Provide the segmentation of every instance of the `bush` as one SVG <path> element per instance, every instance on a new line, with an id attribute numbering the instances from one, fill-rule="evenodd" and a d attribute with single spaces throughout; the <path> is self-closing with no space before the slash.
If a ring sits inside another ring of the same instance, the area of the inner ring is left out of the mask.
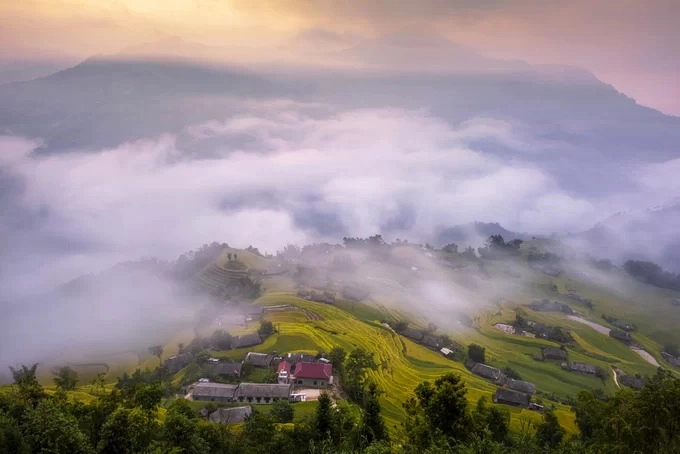
<path id="1" fill-rule="evenodd" d="M 473 343 L 468 346 L 468 355 L 469 359 L 479 363 L 485 363 L 485 347 Z"/>

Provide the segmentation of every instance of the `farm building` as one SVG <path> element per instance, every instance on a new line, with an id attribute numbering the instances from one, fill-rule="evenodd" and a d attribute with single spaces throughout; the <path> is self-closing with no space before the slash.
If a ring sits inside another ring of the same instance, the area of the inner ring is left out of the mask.
<path id="1" fill-rule="evenodd" d="M 191 360 L 191 355 L 187 353 L 183 353 L 171 357 L 166 359 L 164 363 L 167 373 L 172 374 L 176 373 L 187 365 Z"/>
<path id="2" fill-rule="evenodd" d="M 567 360 L 567 352 L 562 349 L 549 347 L 542 350 L 542 354 L 544 359 L 563 360 Z"/>
<path id="3" fill-rule="evenodd" d="M 235 424 L 244 422 L 246 418 L 252 414 L 252 407 L 248 406 L 242 406 L 244 407 L 224 408 L 220 408 L 215 411 L 209 416 L 209 420 L 214 423 L 229 424 Z"/>
<path id="4" fill-rule="evenodd" d="M 513 390 L 532 395 L 536 393 L 536 386 L 532 383 L 526 381 L 511 379 L 507 380 L 507 387 Z"/>
<path id="5" fill-rule="evenodd" d="M 219 362 L 212 365 L 212 370 L 213 374 L 220 376 L 231 376 L 240 377 L 241 373 L 242 364 L 235 362 Z"/>
<path id="6" fill-rule="evenodd" d="M 197 383 L 194 388 L 192 395 L 192 400 L 227 403 L 233 401 L 237 385 L 214 383 Z"/>
<path id="7" fill-rule="evenodd" d="M 288 400 L 291 393 L 292 386 L 288 384 L 267 384 L 241 383 L 237 388 L 233 398 L 239 402 L 243 402 L 270 403 L 274 401 L 283 399 Z"/>
<path id="8" fill-rule="evenodd" d="M 411 328 L 407 328 L 400 333 L 401 335 L 417 342 L 419 342 L 423 339 L 424 335 L 423 332 Z"/>
<path id="9" fill-rule="evenodd" d="M 441 337 L 429 335 L 424 335 L 420 343 L 432 349 L 438 350 L 443 347 L 443 341 Z"/>
<path id="10" fill-rule="evenodd" d="M 614 319 L 616 320 L 611 320 L 611 324 L 616 327 L 622 330 L 630 332 L 635 330 L 635 326 L 629 323 L 618 320 Z"/>
<path id="11" fill-rule="evenodd" d="M 232 342 L 232 348 L 236 349 L 237 348 L 243 348 L 258 345 L 262 343 L 262 339 L 258 333 L 252 333 L 240 336 L 234 338 Z"/>
<path id="12" fill-rule="evenodd" d="M 493 402 L 499 404 L 503 404 L 521 407 L 526 408 L 529 406 L 530 400 L 529 396 L 526 394 L 521 392 L 508 389 L 499 388 L 494 395 Z"/>
<path id="13" fill-rule="evenodd" d="M 592 375 L 598 375 L 600 372 L 600 368 L 594 365 L 586 363 L 574 362 L 569 363 L 563 363 L 562 366 L 563 369 L 568 370 L 574 372 Z"/>
<path id="14" fill-rule="evenodd" d="M 619 382 L 624 385 L 635 389 L 639 390 L 643 388 L 645 384 L 645 380 L 641 378 L 635 376 L 627 375 L 623 374 L 618 377 Z"/>
<path id="15" fill-rule="evenodd" d="M 297 386 L 323 388 L 332 385 L 333 381 L 332 370 L 332 364 L 326 363 L 309 363 L 301 362 L 296 364 L 292 372 L 292 379 Z"/>
<path id="16" fill-rule="evenodd" d="M 566 296 L 571 299 L 580 303 L 588 307 L 592 308 L 593 305 L 592 300 L 589 299 L 572 292 L 568 292 Z"/>
<path id="17" fill-rule="evenodd" d="M 248 352 L 243 362 L 249 362 L 255 367 L 264 367 L 262 368 L 270 367 L 273 360 L 274 356 L 270 354 L 252 352 Z"/>
<path id="18" fill-rule="evenodd" d="M 677 367 L 680 367 L 680 357 L 676 357 L 665 351 L 661 353 L 662 357 L 669 363 Z"/>
<path id="19" fill-rule="evenodd" d="M 497 384 L 504 384 L 506 379 L 505 374 L 499 369 L 491 367 L 482 363 L 478 363 L 473 366 L 471 370 L 472 372 Z"/>
<path id="20" fill-rule="evenodd" d="M 288 353 L 283 356 L 283 360 L 287 362 L 292 365 L 300 362 L 315 362 L 316 358 L 312 355 L 305 353 Z"/>
<path id="21" fill-rule="evenodd" d="M 616 329 L 612 329 L 609 334 L 611 337 L 622 342 L 627 344 L 632 343 L 633 339 L 630 333 L 620 330 Z"/>
<path id="22" fill-rule="evenodd" d="M 561 312 L 573 316 L 574 312 L 568 305 L 556 302 L 551 302 L 545 298 L 544 300 L 536 301 L 530 305 L 531 309 L 538 312 Z"/>

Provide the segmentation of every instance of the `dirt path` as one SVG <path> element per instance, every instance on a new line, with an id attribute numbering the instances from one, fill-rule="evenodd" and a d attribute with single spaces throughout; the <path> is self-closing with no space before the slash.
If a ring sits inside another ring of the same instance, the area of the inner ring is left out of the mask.
<path id="1" fill-rule="evenodd" d="M 645 350 L 631 347 L 632 350 L 634 351 L 649 363 L 655 367 L 659 367 L 660 366 L 658 362 L 651 354 L 646 351 Z"/>
<path id="2" fill-rule="evenodd" d="M 581 317 L 576 316 L 572 315 L 568 315 L 567 318 L 574 321 L 587 325 L 599 332 L 606 335 L 609 335 L 611 330 L 605 326 L 592 322 Z"/>
<path id="3" fill-rule="evenodd" d="M 618 389 L 621 389 L 621 387 L 619 384 L 618 379 L 618 375 L 616 371 L 616 369 L 612 369 L 614 381 Z"/>

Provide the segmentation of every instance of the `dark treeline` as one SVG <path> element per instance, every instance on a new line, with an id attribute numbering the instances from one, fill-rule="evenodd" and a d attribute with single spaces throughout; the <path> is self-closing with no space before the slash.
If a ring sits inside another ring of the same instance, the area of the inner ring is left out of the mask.
<path id="1" fill-rule="evenodd" d="M 652 262 L 631 260 L 624 263 L 624 268 L 627 273 L 634 278 L 642 282 L 658 287 L 676 290 L 680 290 L 680 274 L 676 274 L 666 271 L 660 266 Z"/>
<path id="2" fill-rule="evenodd" d="M 348 383 L 349 400 L 334 400 L 323 393 L 312 416 L 289 425 L 293 413 L 288 402 L 275 406 L 267 413 L 256 411 L 240 426 L 228 426 L 202 420 L 184 399 L 174 399 L 162 415 L 158 411 L 165 396 L 161 383 L 138 374 L 121 379 L 109 393 L 101 386 L 91 389 L 95 398 L 87 403 L 73 400 L 60 386 L 55 394 L 48 394 L 36 380 L 34 366 L 13 369 L 15 384 L 0 396 L 0 453 L 272 453 L 425 453 L 601 453 L 665 453 L 680 452 L 680 379 L 661 369 L 640 391 L 622 390 L 608 398 L 583 392 L 574 399 L 573 407 L 580 435 L 567 437 L 555 414 L 548 408 L 538 425 L 523 419 L 519 432 L 510 432 L 510 415 L 505 409 L 482 398 L 473 406 L 466 399 L 467 388 L 459 375 L 447 374 L 434 381 L 421 383 L 403 406 L 408 416 L 391 437 L 381 414 L 380 389 L 364 375 L 372 359 L 359 352 L 346 353 L 338 348 L 330 353 L 344 368 L 342 373 Z"/>

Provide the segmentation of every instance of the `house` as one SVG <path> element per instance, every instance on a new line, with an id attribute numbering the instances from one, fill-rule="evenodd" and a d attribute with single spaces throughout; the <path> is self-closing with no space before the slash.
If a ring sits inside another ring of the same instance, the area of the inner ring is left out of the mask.
<path id="1" fill-rule="evenodd" d="M 167 373 L 171 374 L 175 374 L 187 365 L 191 360 L 191 355 L 187 353 L 182 353 L 171 357 L 166 359 L 164 363 Z"/>
<path id="2" fill-rule="evenodd" d="M 572 292 L 568 292 L 566 296 L 571 299 L 580 303 L 592 309 L 593 305 L 593 301 L 589 299 Z"/>
<path id="3" fill-rule="evenodd" d="M 536 403 L 530 403 L 529 406 L 529 410 L 532 410 L 540 412 L 544 410 L 544 406 Z"/>
<path id="4" fill-rule="evenodd" d="M 250 352 L 245 356 L 244 362 L 249 362 L 255 367 L 260 367 L 265 368 L 270 367 L 273 359 L 274 355 L 262 353 Z"/>
<path id="5" fill-rule="evenodd" d="M 622 330 L 630 332 L 635 330 L 635 326 L 629 323 L 624 322 L 620 320 L 612 320 L 611 322 L 613 326 L 614 326 Z"/>
<path id="6" fill-rule="evenodd" d="M 251 334 L 242 335 L 234 338 L 232 342 L 232 348 L 236 349 L 237 348 L 243 348 L 258 345 L 262 343 L 262 339 L 258 333 L 249 333 Z"/>
<path id="7" fill-rule="evenodd" d="M 620 330 L 616 329 L 612 329 L 609 334 L 610 336 L 611 337 L 624 343 L 629 344 L 633 341 L 633 339 L 630 333 Z"/>
<path id="8" fill-rule="evenodd" d="M 561 312 L 573 316 L 574 312 L 568 305 L 556 302 L 550 302 L 549 300 L 545 299 L 543 300 L 536 301 L 530 305 L 531 309 L 538 312 Z"/>
<path id="9" fill-rule="evenodd" d="M 497 384 L 504 384 L 506 380 L 505 374 L 499 369 L 491 367 L 482 363 L 478 363 L 473 366 L 471 370 L 472 372 Z"/>
<path id="10" fill-rule="evenodd" d="M 423 339 L 424 335 L 423 332 L 411 328 L 407 328 L 400 333 L 401 335 L 417 342 L 419 342 Z"/>
<path id="11" fill-rule="evenodd" d="M 218 402 L 225 403 L 232 402 L 234 398 L 235 392 L 238 386 L 229 384 L 213 383 L 200 382 L 196 384 L 191 395 L 192 400 Z"/>
<path id="12" fill-rule="evenodd" d="M 296 364 L 292 372 L 292 379 L 295 385 L 305 387 L 325 388 L 333 384 L 332 364 L 328 363 L 309 363 L 301 362 Z"/>
<path id="13" fill-rule="evenodd" d="M 569 371 L 591 375 L 596 375 L 600 374 L 600 368 L 591 364 L 576 362 L 570 363 L 563 363 L 562 368 Z"/>
<path id="14" fill-rule="evenodd" d="M 286 384 L 267 384 L 241 383 L 237 388 L 234 397 L 236 401 L 241 402 L 270 403 L 282 399 L 289 400 L 291 392 L 292 385 Z"/>
<path id="15" fill-rule="evenodd" d="M 233 362 L 219 362 L 212 365 L 211 369 L 213 374 L 219 376 L 229 376 L 240 377 L 241 373 L 242 365 L 241 363 Z"/>
<path id="16" fill-rule="evenodd" d="M 198 413 L 201 418 L 208 418 L 209 414 L 210 416 L 210 412 L 208 409 L 204 407 Z"/>
<path id="17" fill-rule="evenodd" d="M 441 338 L 441 337 L 429 335 L 424 335 L 421 341 L 422 344 L 433 349 L 438 350 L 443 346 L 443 342 Z"/>
<path id="18" fill-rule="evenodd" d="M 521 392 L 527 394 L 534 395 L 536 392 L 536 386 L 532 383 L 525 381 L 512 379 L 508 379 L 507 383 L 507 387 L 513 390 Z"/>
<path id="19" fill-rule="evenodd" d="M 562 349 L 551 347 L 543 348 L 542 352 L 543 358 L 546 359 L 560 360 L 564 361 L 567 360 L 567 352 Z"/>
<path id="20" fill-rule="evenodd" d="M 220 408 L 215 411 L 209 416 L 209 420 L 214 423 L 229 424 L 234 424 L 244 422 L 246 418 L 252 414 L 252 407 L 248 406 L 241 406 L 243 407 L 224 408 Z"/>
<path id="21" fill-rule="evenodd" d="M 280 384 L 289 384 L 291 379 L 291 373 L 292 365 L 288 362 L 284 360 L 279 363 L 277 367 L 277 382 Z"/>
<path id="22" fill-rule="evenodd" d="M 677 367 L 680 367 L 680 357 L 676 357 L 665 351 L 661 353 L 662 357 L 669 363 Z"/>
<path id="23" fill-rule="evenodd" d="M 503 388 L 499 388 L 494 395 L 493 399 L 493 403 L 510 405 L 525 408 L 529 408 L 530 399 L 528 395 L 521 392 Z"/>
<path id="24" fill-rule="evenodd" d="M 454 351 L 448 348 L 444 347 L 440 349 L 440 352 L 445 356 L 446 356 L 450 355 L 454 353 Z"/>
<path id="25" fill-rule="evenodd" d="M 632 388 L 638 390 L 642 389 L 645 385 L 645 380 L 641 378 L 635 376 L 627 375 L 623 374 L 618 377 L 618 379 L 621 384 Z"/>

